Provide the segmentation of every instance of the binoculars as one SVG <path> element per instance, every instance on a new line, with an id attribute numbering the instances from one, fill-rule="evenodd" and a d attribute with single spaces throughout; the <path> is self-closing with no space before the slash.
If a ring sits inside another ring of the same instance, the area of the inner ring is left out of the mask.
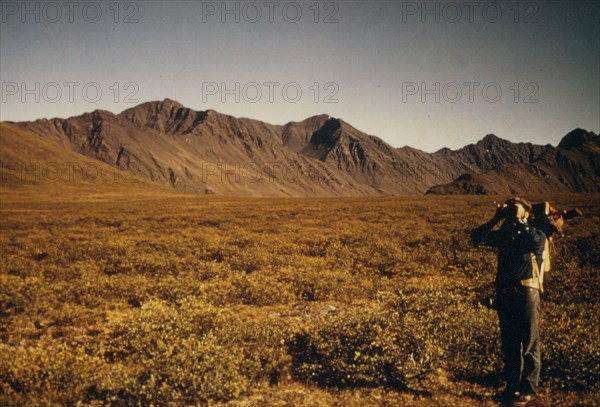
<path id="1" fill-rule="evenodd" d="M 559 211 L 552 207 L 548 201 L 532 204 L 525 200 L 517 197 L 508 199 L 503 205 L 497 205 L 498 209 L 504 212 L 504 216 L 516 216 L 518 209 L 518 205 L 523 206 L 529 213 L 529 224 L 534 227 L 543 231 L 548 238 L 555 233 L 562 235 L 565 221 L 582 215 L 582 212 L 577 208 L 568 210 Z"/>

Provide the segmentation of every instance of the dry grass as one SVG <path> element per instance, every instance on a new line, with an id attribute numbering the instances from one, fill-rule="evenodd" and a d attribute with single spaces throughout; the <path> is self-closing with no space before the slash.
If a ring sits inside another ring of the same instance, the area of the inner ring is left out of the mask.
<path id="1" fill-rule="evenodd" d="M 495 312 L 488 307 L 494 275 L 494 252 L 470 247 L 467 231 L 493 214 L 492 197 L 360 198 L 229 198 L 210 196 L 88 193 L 81 195 L 3 189 L 1 210 L 0 319 L 0 403 L 4 405 L 99 405 L 228 403 L 238 406 L 287 405 L 313 406 L 414 405 L 495 405 L 499 384 L 498 330 Z M 596 328 L 599 324 L 600 195 L 568 195 L 551 197 L 556 207 L 579 206 L 587 215 L 568 224 L 566 236 L 556 242 L 555 270 L 548 276 L 542 326 L 544 360 L 542 405 L 598 404 L 600 347 Z"/>

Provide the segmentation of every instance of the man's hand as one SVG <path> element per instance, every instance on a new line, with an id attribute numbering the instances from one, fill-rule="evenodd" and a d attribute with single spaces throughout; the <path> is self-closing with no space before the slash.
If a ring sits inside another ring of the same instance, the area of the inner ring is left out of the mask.
<path id="1" fill-rule="evenodd" d="M 498 221 L 499 221 L 505 218 L 508 214 L 508 208 L 506 204 L 502 205 L 497 205 L 496 211 L 494 216 L 493 220 Z"/>

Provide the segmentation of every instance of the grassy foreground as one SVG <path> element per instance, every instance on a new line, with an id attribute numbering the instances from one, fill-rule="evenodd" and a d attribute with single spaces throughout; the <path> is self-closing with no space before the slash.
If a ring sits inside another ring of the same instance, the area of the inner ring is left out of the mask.
<path id="1" fill-rule="evenodd" d="M 497 317 L 491 306 L 495 261 L 494 251 L 470 247 L 468 231 L 494 214 L 491 197 L 359 198 L 329 199 L 237 198 L 179 195 L 66 197 L 3 193 L 0 210 L 0 405 L 233 405 L 237 406 L 498 405 L 493 396 L 501 389 Z M 580 207 L 587 216 L 569 222 L 566 236 L 557 239 L 553 270 L 547 277 L 541 324 L 543 360 L 541 405 L 595 405 L 600 402 L 600 303 L 600 195 L 570 195 L 548 197 L 557 208 Z"/>

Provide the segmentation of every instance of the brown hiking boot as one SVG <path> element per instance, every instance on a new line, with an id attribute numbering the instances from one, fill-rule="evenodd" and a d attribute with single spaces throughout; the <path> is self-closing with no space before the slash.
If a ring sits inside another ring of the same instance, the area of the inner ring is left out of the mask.
<path id="1" fill-rule="evenodd" d="M 536 400 L 536 396 L 533 394 L 523 394 L 515 400 L 513 401 L 512 406 L 515 407 L 523 407 L 532 406 L 535 404 Z"/>

